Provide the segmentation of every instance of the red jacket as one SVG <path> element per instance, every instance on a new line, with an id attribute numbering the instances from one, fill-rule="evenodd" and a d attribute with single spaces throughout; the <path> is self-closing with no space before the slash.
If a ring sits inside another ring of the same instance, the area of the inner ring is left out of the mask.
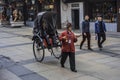
<path id="1" fill-rule="evenodd" d="M 75 48 L 74 43 L 77 42 L 77 39 L 73 32 L 69 31 L 65 30 L 67 31 L 62 32 L 60 36 L 60 40 L 62 41 L 62 52 L 71 52 L 75 53 Z M 66 37 L 66 38 L 65 39 L 65 37 Z"/>

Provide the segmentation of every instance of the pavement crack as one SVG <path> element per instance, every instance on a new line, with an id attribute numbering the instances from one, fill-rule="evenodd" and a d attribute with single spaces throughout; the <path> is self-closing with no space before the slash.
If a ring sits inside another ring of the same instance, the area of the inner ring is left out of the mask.
<path id="1" fill-rule="evenodd" d="M 32 39 L 32 35 L 26 35 L 14 33 L 13 32 L 3 31 L 1 29 L 1 32 L 9 34 L 14 35 L 18 37 L 22 37 Z"/>
<path id="2" fill-rule="evenodd" d="M 32 72 L 30 73 L 21 75 L 18 77 L 22 77 L 27 76 L 33 74 L 38 74 L 34 72 Z"/>
<path id="3" fill-rule="evenodd" d="M 6 48 L 19 46 L 29 45 L 33 43 L 32 42 L 28 42 L 30 43 L 27 43 L 15 44 L 10 45 L 0 46 L 0 48 Z"/>

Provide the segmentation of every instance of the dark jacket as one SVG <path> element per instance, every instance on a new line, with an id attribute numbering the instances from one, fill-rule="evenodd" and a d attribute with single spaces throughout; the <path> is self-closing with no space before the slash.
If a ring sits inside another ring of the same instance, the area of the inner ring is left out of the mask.
<path id="1" fill-rule="evenodd" d="M 95 24 L 95 33 L 101 33 L 100 30 L 100 26 L 101 28 L 99 21 L 96 21 Z M 105 33 L 106 31 L 106 26 L 104 22 L 102 20 L 102 26 Z"/>
<path id="2" fill-rule="evenodd" d="M 82 22 L 82 33 L 90 32 L 90 26 L 89 21 L 86 21 L 86 20 Z"/>
<path id="3" fill-rule="evenodd" d="M 71 52 L 75 53 L 75 47 L 74 43 L 77 42 L 77 39 L 73 32 L 69 32 L 71 33 L 69 35 L 67 30 L 63 32 L 62 32 L 60 36 L 60 40 L 62 41 L 62 52 Z M 68 39 L 72 40 L 71 41 L 69 44 Z M 64 36 L 66 36 L 66 39 L 63 39 Z"/>

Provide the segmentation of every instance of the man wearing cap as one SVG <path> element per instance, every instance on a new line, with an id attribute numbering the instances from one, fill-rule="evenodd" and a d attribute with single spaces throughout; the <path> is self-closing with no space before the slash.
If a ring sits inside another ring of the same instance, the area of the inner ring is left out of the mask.
<path id="1" fill-rule="evenodd" d="M 98 15 L 97 19 L 98 19 L 95 23 L 95 33 L 97 37 L 98 42 L 98 46 L 100 50 L 104 47 L 102 45 L 106 39 L 106 27 L 105 23 L 104 23 L 101 15 Z"/>

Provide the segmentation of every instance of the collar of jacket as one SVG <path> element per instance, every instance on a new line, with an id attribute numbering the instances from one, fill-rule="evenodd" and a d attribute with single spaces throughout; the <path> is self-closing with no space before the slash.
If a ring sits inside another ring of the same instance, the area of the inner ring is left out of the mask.
<path id="1" fill-rule="evenodd" d="M 95 23 L 99 23 L 98 19 Z M 101 22 L 104 23 L 104 21 Z"/>

